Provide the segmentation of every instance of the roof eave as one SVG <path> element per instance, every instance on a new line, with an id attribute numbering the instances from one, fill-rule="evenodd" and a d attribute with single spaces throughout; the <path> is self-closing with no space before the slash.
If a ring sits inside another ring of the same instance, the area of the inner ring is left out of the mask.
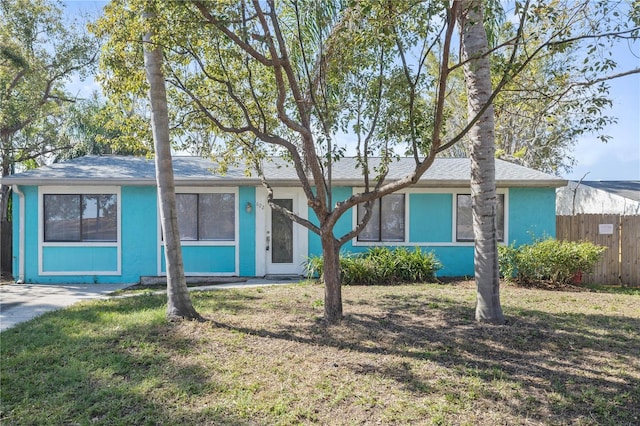
<path id="1" fill-rule="evenodd" d="M 501 180 L 497 181 L 496 185 L 500 187 L 525 187 L 548 188 L 548 187 L 557 188 L 562 187 L 567 185 L 568 181 L 563 179 L 541 179 L 539 180 Z"/>
<path id="2" fill-rule="evenodd" d="M 99 179 L 101 180 L 91 179 L 63 178 L 9 178 L 2 180 L 2 184 L 9 185 L 36 186 L 150 186 L 155 185 L 155 180 L 147 179 Z"/>
<path id="3" fill-rule="evenodd" d="M 156 186 L 156 179 L 99 179 L 43 178 L 15 178 L 7 177 L 1 181 L 5 185 L 56 186 Z M 240 179 L 234 178 L 225 179 L 225 178 L 210 179 L 176 178 L 175 185 L 179 187 L 183 186 L 204 187 L 213 185 L 220 186 L 261 186 L 260 180 L 256 178 L 244 178 Z M 566 186 L 569 181 L 560 179 L 553 179 L 549 180 L 496 180 L 496 187 L 551 187 L 556 188 Z M 469 180 L 428 179 L 430 180 L 422 180 L 411 186 L 422 188 L 444 188 L 467 187 L 471 184 Z M 271 186 L 296 187 L 300 186 L 299 181 L 288 179 L 272 179 L 268 181 Z M 343 180 L 334 180 L 334 185 L 339 186 L 362 187 L 364 184 L 362 180 L 345 179 Z"/>

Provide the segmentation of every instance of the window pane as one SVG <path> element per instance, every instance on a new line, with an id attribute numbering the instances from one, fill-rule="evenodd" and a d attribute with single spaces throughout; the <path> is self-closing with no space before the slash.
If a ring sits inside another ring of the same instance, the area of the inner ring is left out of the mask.
<path id="1" fill-rule="evenodd" d="M 456 228 L 456 241 L 473 241 L 474 239 L 472 220 L 471 197 L 470 195 L 457 195 Z"/>
<path id="2" fill-rule="evenodd" d="M 81 196 L 82 204 L 82 241 L 117 241 L 117 198 L 115 194 L 101 194 L 99 195 L 85 195 Z"/>
<path id="3" fill-rule="evenodd" d="M 472 220 L 471 195 L 457 195 L 457 212 L 456 235 L 457 241 L 473 241 L 474 239 Z M 497 240 L 500 241 L 504 241 L 504 194 L 497 194 L 496 228 Z"/>
<path id="4" fill-rule="evenodd" d="M 384 196 L 381 200 L 381 229 L 381 241 L 404 241 L 405 229 L 405 199 L 404 194 L 392 194 Z"/>
<path id="5" fill-rule="evenodd" d="M 358 234 L 358 241 L 380 241 L 380 213 L 379 200 L 375 200 L 372 205 L 372 214 L 369 221 L 362 231 Z M 358 205 L 358 221 L 362 220 L 365 214 L 365 209 L 363 205 Z"/>
<path id="6" fill-rule="evenodd" d="M 181 240 L 197 240 L 197 194 L 176 194 L 176 208 L 179 231 Z"/>
<path id="7" fill-rule="evenodd" d="M 71 194 L 46 194 L 44 197 L 44 241 L 80 241 L 80 196 Z"/>
<path id="8" fill-rule="evenodd" d="M 272 263 L 293 263 L 293 221 L 287 216 L 278 211 L 272 209 L 271 212 L 272 221 L 271 225 L 272 233 Z M 293 210 L 293 199 L 273 199 L 274 203 L 291 211 Z"/>
<path id="9" fill-rule="evenodd" d="M 231 193 L 216 193 L 212 194 L 199 194 L 199 233 L 200 240 L 234 241 L 235 237 L 235 194 Z"/>

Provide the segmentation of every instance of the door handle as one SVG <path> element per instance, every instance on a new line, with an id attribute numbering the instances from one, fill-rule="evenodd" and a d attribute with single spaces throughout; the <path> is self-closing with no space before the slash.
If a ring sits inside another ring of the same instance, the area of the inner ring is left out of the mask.
<path id="1" fill-rule="evenodd" d="M 269 251 L 270 247 L 270 237 L 268 234 L 266 237 L 266 251 Z"/>

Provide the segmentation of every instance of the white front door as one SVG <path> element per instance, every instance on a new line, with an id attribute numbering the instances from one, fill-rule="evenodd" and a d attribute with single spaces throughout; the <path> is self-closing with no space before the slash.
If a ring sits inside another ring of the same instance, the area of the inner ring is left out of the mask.
<path id="1" fill-rule="evenodd" d="M 303 263 L 306 259 L 307 251 L 306 237 L 307 233 L 306 229 L 295 223 L 287 216 L 272 209 L 266 203 L 265 228 L 265 254 L 266 274 L 300 275 L 303 271 Z M 306 218 L 306 211 L 301 213 L 301 206 L 306 205 L 300 201 L 303 196 L 297 191 L 276 191 L 274 195 L 274 203 L 298 214 Z"/>

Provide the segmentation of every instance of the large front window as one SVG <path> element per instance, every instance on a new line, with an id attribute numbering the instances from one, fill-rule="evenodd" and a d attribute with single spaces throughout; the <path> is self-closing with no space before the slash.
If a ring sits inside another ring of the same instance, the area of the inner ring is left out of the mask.
<path id="1" fill-rule="evenodd" d="M 373 202 L 371 218 L 368 223 L 358 236 L 358 241 L 365 242 L 403 242 L 405 238 L 405 198 L 404 194 L 391 194 L 378 199 Z M 365 208 L 358 204 L 358 220 L 361 221 L 365 214 Z"/>
<path id="2" fill-rule="evenodd" d="M 233 241 L 235 237 L 235 194 L 231 193 L 178 193 L 176 197 L 178 223 L 181 240 L 186 241 Z"/>
<path id="3" fill-rule="evenodd" d="M 117 194 L 44 194 L 44 242 L 85 242 L 89 241 L 106 242 L 117 242 Z"/>
<path id="4" fill-rule="evenodd" d="M 467 194 L 457 194 L 456 217 L 456 241 L 461 242 L 470 242 L 474 241 L 472 214 L 472 209 L 471 196 Z M 504 194 L 497 194 L 496 226 L 497 240 L 500 241 L 504 241 Z"/>

